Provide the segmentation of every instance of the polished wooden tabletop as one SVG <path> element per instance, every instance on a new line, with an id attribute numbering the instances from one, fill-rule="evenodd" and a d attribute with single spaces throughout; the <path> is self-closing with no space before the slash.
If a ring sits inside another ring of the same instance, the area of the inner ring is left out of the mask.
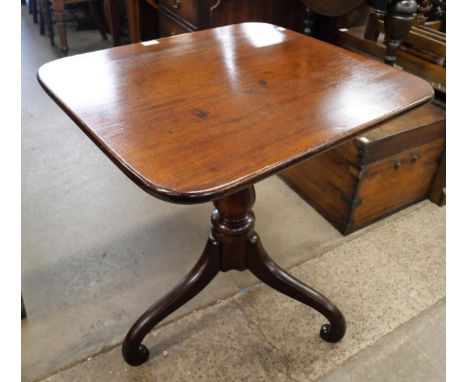
<path id="1" fill-rule="evenodd" d="M 250 185 L 289 166 L 352 137 L 380 122 L 431 99 L 433 91 L 430 85 L 414 76 L 367 58 L 289 30 L 263 23 L 246 23 L 165 38 L 145 44 L 134 44 L 56 60 L 40 67 L 38 80 L 46 91 L 96 144 L 137 184 L 156 197 L 180 203 L 194 203 L 215 199 Z"/>

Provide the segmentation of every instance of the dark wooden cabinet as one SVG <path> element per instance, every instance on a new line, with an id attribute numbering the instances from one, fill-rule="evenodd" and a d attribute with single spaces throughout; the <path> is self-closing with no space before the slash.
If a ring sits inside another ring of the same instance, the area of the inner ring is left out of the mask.
<path id="1" fill-rule="evenodd" d="M 159 0 L 159 16 L 160 36 L 162 37 L 204 29 L 250 21 L 256 21 L 267 22 L 298 31 L 304 31 L 304 22 L 307 16 L 306 8 L 300 0 Z"/>
<path id="2" fill-rule="evenodd" d="M 303 0 L 128 0 L 129 26 L 131 41 L 135 42 L 227 25 L 245 22 L 266 22 L 311 35 L 322 40 L 333 42 L 338 28 L 364 24 L 367 17 L 368 9 L 363 0 L 357 1 L 352 4 L 363 3 L 358 7 L 344 15 L 338 14 L 334 17 L 322 15 L 316 12 L 322 8 Z M 328 4 L 326 9 L 333 8 L 333 4 Z"/>
<path id="3" fill-rule="evenodd" d="M 162 37 L 175 35 L 190 32 L 194 30 L 190 28 L 178 18 L 170 14 L 166 14 L 161 12 L 159 20 L 159 35 Z"/>

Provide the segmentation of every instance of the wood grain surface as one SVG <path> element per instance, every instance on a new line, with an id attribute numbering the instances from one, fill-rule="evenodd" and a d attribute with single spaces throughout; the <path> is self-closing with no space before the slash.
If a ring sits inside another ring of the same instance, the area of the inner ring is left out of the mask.
<path id="1" fill-rule="evenodd" d="M 377 123 L 403 112 L 431 99 L 434 92 L 429 84 L 414 76 L 370 59 L 292 31 L 262 23 L 245 23 L 161 39 L 149 45 L 133 44 L 57 60 L 39 68 L 38 78 L 43 88 L 74 121 L 126 175 L 146 191 L 159 198 L 177 203 L 194 203 L 217 199 L 227 194 L 242 189 L 283 169 L 359 134 Z"/>

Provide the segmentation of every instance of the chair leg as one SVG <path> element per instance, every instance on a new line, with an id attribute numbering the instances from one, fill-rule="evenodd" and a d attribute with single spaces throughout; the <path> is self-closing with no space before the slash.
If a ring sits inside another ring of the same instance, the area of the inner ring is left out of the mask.
<path id="1" fill-rule="evenodd" d="M 51 16 L 50 1 L 48 0 L 40 0 L 41 4 L 41 11 L 43 23 L 42 28 L 42 34 L 44 34 L 44 28 L 47 28 L 48 35 L 52 46 L 55 46 L 54 38 L 54 34 Z M 41 25 L 40 27 L 40 33 L 41 31 Z"/>
<path id="2" fill-rule="evenodd" d="M 61 0 L 54 0 L 54 8 L 56 16 L 58 33 L 59 33 L 60 43 L 61 48 L 64 56 L 67 56 L 69 51 L 68 43 L 67 42 L 66 27 L 64 15 L 64 2 Z"/>
<path id="3" fill-rule="evenodd" d="M 100 16 L 96 2 L 96 0 L 89 0 L 89 6 L 91 15 L 101 35 L 104 40 L 107 40 L 107 35 L 105 27 Z"/>
<path id="4" fill-rule="evenodd" d="M 121 45 L 119 33 L 119 26 L 118 9 L 117 5 L 116 0 L 104 0 L 103 2 L 104 6 L 104 10 L 105 18 L 111 34 L 113 42 L 113 46 L 117 46 Z"/>
<path id="5" fill-rule="evenodd" d="M 38 6 L 37 1 L 39 0 L 30 0 L 30 2 L 32 6 L 33 21 L 34 23 L 38 23 Z"/>
<path id="6" fill-rule="evenodd" d="M 40 35 L 44 35 L 45 33 L 45 22 L 43 14 L 43 0 L 38 0 L 38 5 L 39 31 Z"/>

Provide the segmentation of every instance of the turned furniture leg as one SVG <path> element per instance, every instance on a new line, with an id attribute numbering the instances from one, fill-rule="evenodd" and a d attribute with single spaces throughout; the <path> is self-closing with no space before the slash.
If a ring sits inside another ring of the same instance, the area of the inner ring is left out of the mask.
<path id="1" fill-rule="evenodd" d="M 307 36 L 312 36 L 313 32 L 314 22 L 314 15 L 312 11 L 309 7 L 306 6 L 305 13 L 306 13 L 306 17 L 304 21 L 304 26 L 305 24 L 304 30 L 304 34 L 309 35 Z"/>
<path id="2" fill-rule="evenodd" d="M 407 35 L 411 28 L 413 22 L 415 18 L 418 4 L 417 4 L 416 0 L 391 0 L 384 22 L 387 50 L 385 57 L 385 63 L 391 65 L 395 64 L 397 51 L 403 38 Z"/>
<path id="3" fill-rule="evenodd" d="M 127 4 L 128 24 L 130 40 L 131 43 L 136 43 L 141 41 L 140 24 L 139 19 L 140 13 L 140 9 L 139 0 L 127 0 Z"/>
<path id="4" fill-rule="evenodd" d="M 39 31 L 40 35 L 44 35 L 45 33 L 45 25 L 43 13 L 43 0 L 38 0 L 38 7 L 39 25 Z"/>
<path id="5" fill-rule="evenodd" d="M 65 8 L 63 0 L 54 0 L 54 8 L 56 16 L 58 33 L 59 33 L 61 49 L 62 49 L 64 56 L 67 56 L 69 51 L 68 43 L 67 42 L 66 27 L 64 15 L 64 8 Z"/>
<path id="6" fill-rule="evenodd" d="M 107 40 L 107 33 L 104 25 L 100 16 L 96 2 L 96 0 L 89 0 L 89 6 L 90 12 L 94 22 L 95 22 L 96 26 L 104 40 Z"/>
<path id="7" fill-rule="evenodd" d="M 39 0 L 41 3 L 41 11 L 43 22 L 44 25 L 40 25 L 40 32 L 42 28 L 43 33 L 44 26 L 47 28 L 47 32 L 52 46 L 55 46 L 54 38 L 54 34 L 52 22 L 50 4 L 50 0 Z"/>
<path id="8" fill-rule="evenodd" d="M 35 23 L 39 22 L 38 21 L 38 6 L 37 1 L 39 0 L 30 0 L 30 3 L 32 7 L 33 21 Z"/>
<path id="9" fill-rule="evenodd" d="M 161 298 L 154 304 L 137 320 L 128 333 L 124 341 L 122 349 L 123 356 L 126 362 L 133 366 L 139 365 L 145 362 L 149 356 L 149 350 L 142 343 L 143 339 L 151 329 L 171 313 L 186 303 L 208 285 L 219 271 L 219 243 L 210 238 L 201 257 L 195 266 L 175 288 Z"/>
<path id="10" fill-rule="evenodd" d="M 262 281 L 276 290 L 313 308 L 321 313 L 329 320 L 330 324 L 323 325 L 320 334 L 323 339 L 329 342 L 337 342 L 344 336 L 346 328 L 345 319 L 337 307 L 325 297 L 318 292 L 307 286 L 283 270 L 271 260 L 263 248 L 254 228 L 255 217 L 252 210 L 255 200 L 255 192 L 253 186 L 243 190 L 214 201 L 215 208 L 212 213 L 211 220 L 212 224 L 211 235 L 201 258 L 189 274 L 170 292 L 164 296 L 143 314 L 133 326 L 124 341 L 122 349 L 124 359 L 131 365 L 140 365 L 148 359 L 149 352 L 142 342 L 147 333 L 158 323 L 201 291 L 215 276 L 220 271 L 226 272 L 230 270 L 249 270 Z"/>
<path id="11" fill-rule="evenodd" d="M 379 35 L 378 22 L 385 17 L 385 12 L 372 8 L 370 11 L 369 15 L 364 34 L 364 38 L 369 40 L 376 41 L 377 41 Z"/>
<path id="12" fill-rule="evenodd" d="M 108 24 L 112 38 L 113 42 L 113 46 L 117 46 L 121 45 L 120 41 L 119 28 L 119 19 L 118 8 L 116 0 L 104 0 L 103 4 L 104 6 L 104 12 L 107 24 Z"/>

